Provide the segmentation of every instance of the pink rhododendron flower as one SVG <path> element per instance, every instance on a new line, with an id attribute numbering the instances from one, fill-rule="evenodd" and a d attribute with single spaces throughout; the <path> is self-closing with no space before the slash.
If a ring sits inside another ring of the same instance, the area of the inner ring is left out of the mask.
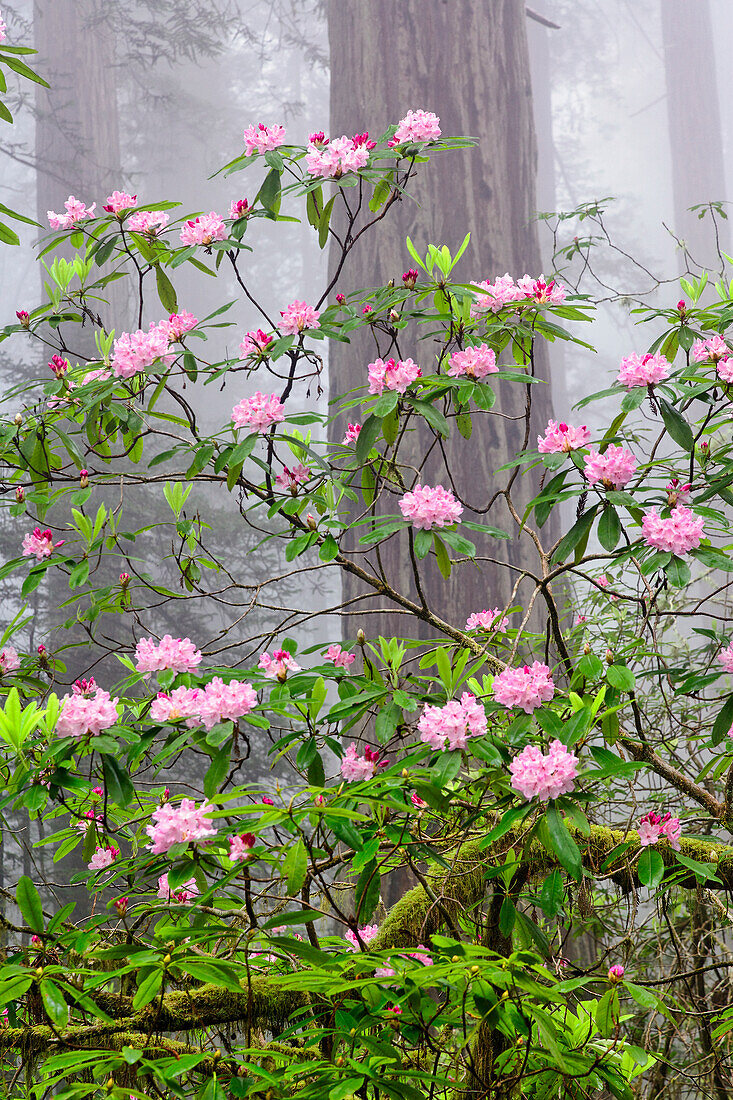
<path id="1" fill-rule="evenodd" d="M 474 284 L 483 290 L 484 294 L 478 294 L 475 301 L 471 306 L 471 316 L 476 317 L 488 312 L 497 312 L 505 305 L 526 299 L 524 293 L 511 276 L 507 273 L 503 276 L 497 277 L 493 284 L 486 280 Z"/>
<path id="2" fill-rule="evenodd" d="M 334 664 L 335 667 L 340 667 L 347 668 L 356 660 L 356 655 L 343 650 L 339 644 L 332 644 L 327 650 L 324 659 Z"/>
<path id="3" fill-rule="evenodd" d="M 114 213 L 117 217 L 126 210 L 133 208 L 137 205 L 137 195 L 132 195 L 115 190 L 106 200 L 103 206 L 103 210 L 108 213 Z"/>
<path id="4" fill-rule="evenodd" d="M 80 832 L 85 833 L 87 832 L 90 822 L 97 821 L 97 816 L 93 810 L 88 810 L 82 819 L 76 822 L 74 827 Z"/>
<path id="5" fill-rule="evenodd" d="M 553 697 L 555 688 L 548 666 L 535 660 L 532 666 L 525 665 L 521 668 L 503 670 L 494 678 L 493 691 L 495 700 L 506 707 L 518 707 L 530 715 L 541 703 L 550 701 Z"/>
<path id="6" fill-rule="evenodd" d="M 0 42 L 4 41 L 7 36 L 7 26 L 3 20 L 0 12 Z"/>
<path id="7" fill-rule="evenodd" d="M 230 203 L 229 218 L 233 220 L 238 220 L 243 217 L 247 216 L 251 209 L 247 199 L 243 198 L 244 199 L 234 200 Z"/>
<path id="8" fill-rule="evenodd" d="M 171 722 L 198 716 L 199 712 L 199 698 L 202 693 L 200 689 L 182 686 L 175 689 L 169 694 L 159 693 L 151 704 L 150 715 L 153 720 L 159 722 Z"/>
<path id="9" fill-rule="evenodd" d="M 319 311 L 308 305 L 304 301 L 294 300 L 284 311 L 280 311 L 282 319 L 280 326 L 281 331 L 285 334 L 297 334 L 307 329 L 320 329 Z"/>
<path id="10" fill-rule="evenodd" d="M 175 356 L 169 353 L 169 345 L 168 322 L 156 323 L 152 322 L 148 332 L 141 330 L 131 333 L 121 333 L 119 338 L 115 339 L 111 363 L 115 377 L 129 378 L 154 364 L 157 360 L 161 360 L 162 366 L 167 367 L 174 361 Z M 84 379 L 89 382 L 89 375 Z"/>
<path id="11" fill-rule="evenodd" d="M 688 483 L 683 484 L 678 477 L 673 477 L 665 487 L 668 497 L 668 505 L 673 508 L 678 504 L 687 504 L 691 495 L 692 484 Z"/>
<path id="12" fill-rule="evenodd" d="M 214 677 L 199 694 L 198 703 L 198 712 L 204 727 L 208 730 L 220 722 L 238 719 L 250 713 L 257 703 L 257 695 L 253 687 L 246 682 L 233 680 L 226 684 L 220 677 Z"/>
<path id="13" fill-rule="evenodd" d="M 411 109 L 399 122 L 393 138 L 389 142 L 390 146 L 407 143 L 414 143 L 437 140 L 441 136 L 440 121 L 436 114 L 419 109 Z"/>
<path id="14" fill-rule="evenodd" d="M 278 474 L 275 480 L 277 486 L 284 489 L 289 489 L 292 493 L 296 493 L 298 485 L 304 483 L 310 478 L 311 474 L 310 469 L 302 464 L 297 464 L 291 469 L 284 465 L 282 472 Z"/>
<path id="15" fill-rule="evenodd" d="M 0 676 L 13 672 L 20 668 L 20 659 L 17 651 L 13 646 L 7 645 L 0 651 Z"/>
<path id="16" fill-rule="evenodd" d="M 628 356 L 621 359 L 618 382 L 629 390 L 636 387 L 653 385 L 669 377 L 670 362 L 661 354 L 642 354 L 632 353 Z"/>
<path id="17" fill-rule="evenodd" d="M 568 453 L 577 448 L 586 446 L 591 436 L 590 430 L 585 426 L 575 428 L 564 423 L 559 423 L 549 419 L 544 436 L 537 436 L 538 448 L 539 453 Z"/>
<path id="18" fill-rule="evenodd" d="M 259 329 L 255 332 L 247 332 L 239 346 L 240 358 L 244 359 L 250 356 L 254 355 L 258 356 L 266 352 L 269 345 L 274 341 L 275 337 L 271 334 L 267 334 Z"/>
<path id="19" fill-rule="evenodd" d="M 188 311 L 184 310 L 177 314 L 171 314 L 167 320 L 159 323 L 159 327 L 167 331 L 169 341 L 174 342 L 180 341 L 182 336 L 193 329 L 198 323 L 198 319 Z"/>
<path id="20" fill-rule="evenodd" d="M 463 350 L 454 352 L 450 357 L 447 374 L 453 377 L 464 376 L 477 380 L 498 371 L 495 352 L 485 344 L 470 346 Z"/>
<path id="21" fill-rule="evenodd" d="M 377 767 L 387 766 L 387 760 L 379 762 L 379 752 L 372 750 L 368 745 L 365 748 L 363 757 L 358 755 L 356 745 L 352 743 L 348 748 L 341 764 L 341 776 L 348 781 L 363 781 L 373 777 Z"/>
<path id="22" fill-rule="evenodd" d="M 344 438 L 342 441 L 342 445 L 349 445 L 354 444 L 357 442 L 361 429 L 361 425 L 349 423 L 346 430 Z"/>
<path id="23" fill-rule="evenodd" d="M 369 394 L 381 394 L 385 388 L 400 393 L 404 393 L 410 384 L 422 376 L 420 369 L 411 358 L 404 361 L 398 361 L 392 358 L 385 362 L 380 358 L 368 365 Z"/>
<path id="24" fill-rule="evenodd" d="M 58 214 L 53 211 L 47 211 L 47 217 L 51 229 L 62 230 L 72 228 L 77 223 L 85 219 L 93 218 L 96 202 L 88 209 L 85 204 L 76 199 L 72 194 L 64 203 L 66 214 Z"/>
<path id="25" fill-rule="evenodd" d="M 464 691 L 460 701 L 452 700 L 442 707 L 425 704 L 418 725 L 422 741 L 435 750 L 447 750 L 466 749 L 468 738 L 485 735 L 487 728 L 487 721 L 483 706 L 477 702 L 474 695 Z"/>
<path id="26" fill-rule="evenodd" d="M 88 865 L 89 870 L 96 871 L 109 867 L 114 861 L 119 853 L 119 850 L 111 846 L 97 847 Z"/>
<path id="27" fill-rule="evenodd" d="M 723 666 L 728 673 L 733 673 L 733 644 L 729 644 L 726 648 L 722 649 L 718 655 L 717 659 Z"/>
<path id="28" fill-rule="evenodd" d="M 344 173 L 358 171 L 368 164 L 370 149 L 375 147 L 375 142 L 368 142 L 368 134 L 351 138 L 345 135 L 331 140 L 323 139 L 319 142 L 310 141 L 305 158 L 308 174 L 321 178 L 340 178 Z M 366 135 L 367 141 L 362 140 Z"/>
<path id="29" fill-rule="evenodd" d="M 284 408 L 276 394 L 265 395 L 258 391 L 252 397 L 243 399 L 232 409 L 232 421 L 237 428 L 250 427 L 256 431 L 263 431 L 272 425 L 284 421 Z"/>
<path id="30" fill-rule="evenodd" d="M 166 633 L 158 644 L 151 638 L 143 638 L 138 641 L 135 652 L 136 671 L 147 673 L 169 669 L 179 672 L 194 671 L 201 662 L 202 654 L 188 638 L 176 639 Z"/>
<path id="31" fill-rule="evenodd" d="M 364 944 L 368 944 L 375 938 L 379 931 L 379 926 L 375 924 L 358 929 L 359 936 Z M 351 944 L 354 951 L 361 950 L 361 946 L 355 932 L 348 928 L 344 934 L 344 938 Z"/>
<path id="32" fill-rule="evenodd" d="M 243 861 L 250 858 L 256 839 L 255 835 L 251 833 L 245 833 L 228 838 L 230 847 L 229 858 L 234 862 Z"/>
<path id="33" fill-rule="evenodd" d="M 604 573 L 597 578 L 597 583 L 601 588 L 606 589 L 609 585 L 608 579 Z M 609 594 L 609 597 L 612 602 L 618 602 L 618 596 L 614 594 Z"/>
<path id="34" fill-rule="evenodd" d="M 67 372 L 69 368 L 69 364 L 68 360 L 57 354 L 54 354 L 48 364 L 49 368 L 55 376 L 58 379 L 62 378 Z"/>
<path id="35" fill-rule="evenodd" d="M 127 229 L 136 232 L 150 236 L 154 236 L 158 234 L 168 225 L 169 219 L 169 215 L 164 211 L 139 211 L 130 215 L 125 224 Z"/>
<path id="36" fill-rule="evenodd" d="M 495 608 L 489 611 L 485 609 L 471 614 L 467 620 L 466 625 L 467 630 L 479 629 L 490 630 L 505 630 L 509 621 L 508 617 L 502 616 L 499 608 Z"/>
<path id="37" fill-rule="evenodd" d="M 199 890 L 193 877 L 185 882 L 172 893 L 168 883 L 168 873 L 163 873 L 158 880 L 158 886 L 157 897 L 169 903 L 173 900 L 179 903 L 185 904 L 195 897 L 199 895 Z"/>
<path id="38" fill-rule="evenodd" d="M 284 680 L 289 672 L 297 672 L 302 669 L 296 662 L 289 652 L 285 650 L 274 650 L 271 658 L 268 653 L 262 653 L 259 659 L 258 667 L 263 670 L 266 677 L 272 679 Z"/>
<path id="39" fill-rule="evenodd" d="M 585 460 L 584 472 L 589 484 L 601 483 L 607 489 L 622 489 L 634 476 L 637 466 L 637 461 L 633 453 L 622 447 L 610 444 L 604 454 L 591 450 Z"/>
<path id="40" fill-rule="evenodd" d="M 660 838 L 666 838 L 672 848 L 676 850 L 680 849 L 681 824 L 679 818 L 673 816 L 668 812 L 661 816 L 653 811 L 649 811 L 640 820 L 638 827 L 640 846 L 644 847 L 656 844 Z"/>
<path id="41" fill-rule="evenodd" d="M 428 530 L 450 526 L 459 521 L 463 510 L 462 505 L 456 501 L 452 493 L 440 485 L 433 487 L 417 484 L 412 491 L 408 491 L 398 502 L 402 515 L 418 529 Z"/>
<path id="42" fill-rule="evenodd" d="M 690 510 L 682 506 L 676 506 L 668 518 L 661 518 L 654 509 L 645 514 L 642 521 L 642 534 L 647 545 L 663 551 L 669 551 L 677 555 L 684 554 L 699 546 L 704 530 L 704 521 Z"/>
<path id="43" fill-rule="evenodd" d="M 721 336 L 717 334 L 705 339 L 698 339 L 693 343 L 691 351 L 691 357 L 694 362 L 711 362 L 715 363 L 724 362 L 728 360 L 731 354 L 731 350 L 725 341 Z"/>
<path id="44" fill-rule="evenodd" d="M 228 234 L 222 216 L 214 211 L 186 221 L 181 230 L 180 237 L 181 243 L 188 246 L 199 245 L 209 246 L 214 241 L 224 240 Z"/>
<path id="45" fill-rule="evenodd" d="M 624 966 L 619 964 L 613 964 L 608 971 L 608 977 L 611 982 L 615 983 L 619 982 L 623 979 L 625 972 Z"/>
<path id="46" fill-rule="evenodd" d="M 277 123 L 269 127 L 261 123 L 257 125 L 251 125 L 244 130 L 245 156 L 249 156 L 258 153 L 264 153 L 275 149 L 283 144 L 285 137 L 285 128 Z"/>
<path id="47" fill-rule="evenodd" d="M 184 799 L 177 807 L 168 802 L 155 809 L 152 814 L 153 824 L 146 825 L 146 830 L 152 841 L 151 848 L 153 855 L 164 854 L 174 845 L 181 842 L 192 842 L 208 838 L 216 834 L 216 830 L 207 815 L 215 809 L 208 801 L 204 801 L 199 808 L 191 799 Z"/>
<path id="48" fill-rule="evenodd" d="M 22 556 L 35 556 L 39 562 L 50 556 L 53 551 L 63 545 L 66 540 L 61 540 L 57 543 L 53 543 L 53 536 L 51 531 L 47 529 L 42 531 L 38 526 L 30 533 L 26 533 L 23 538 L 22 549 Z"/>
<path id="49" fill-rule="evenodd" d="M 87 735 L 96 736 L 116 722 L 118 717 L 117 710 L 118 699 L 110 697 L 109 692 L 96 687 L 93 680 L 86 687 L 87 691 L 79 690 L 83 682 L 76 681 L 72 694 L 63 697 L 56 726 L 56 732 L 59 737 L 71 737 L 79 739 Z"/>
<path id="50" fill-rule="evenodd" d="M 537 279 L 525 274 L 517 283 L 518 287 L 526 299 L 531 299 L 540 303 L 561 304 L 567 296 L 567 289 L 563 284 L 554 279 L 547 283 L 543 274 Z"/>
<path id="51" fill-rule="evenodd" d="M 423 809 L 427 807 L 427 802 L 425 801 L 419 796 L 415 792 L 411 792 L 411 802 L 413 806 L 419 810 Z"/>
<path id="52" fill-rule="evenodd" d="M 533 745 L 527 745 L 510 764 L 511 786 L 528 800 L 536 797 L 541 800 L 554 799 L 573 790 L 578 764 L 577 758 L 557 739 L 550 744 L 548 754 L 543 754 L 539 748 Z"/>

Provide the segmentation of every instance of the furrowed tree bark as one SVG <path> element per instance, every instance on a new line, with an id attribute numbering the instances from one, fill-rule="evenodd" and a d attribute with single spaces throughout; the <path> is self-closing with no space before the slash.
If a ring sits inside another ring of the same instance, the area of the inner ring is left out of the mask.
<path id="1" fill-rule="evenodd" d="M 453 275 L 460 281 L 473 281 L 505 273 L 541 272 L 536 226 L 532 219 L 535 208 L 536 150 L 524 4 L 516 0 L 496 0 L 489 7 L 480 0 L 377 0 L 367 5 L 355 0 L 331 0 L 328 13 L 331 54 L 331 133 L 381 132 L 415 106 L 439 113 L 443 133 L 475 135 L 479 147 L 434 156 L 429 166 L 419 171 L 412 193 L 417 201 L 403 200 L 352 255 L 349 286 L 336 286 L 334 293 L 396 279 L 413 263 L 404 244 L 408 234 L 423 255 L 428 243 L 445 244 L 455 252 L 469 229 L 472 242 Z M 445 457 L 461 497 L 483 508 L 500 482 L 493 471 L 524 447 L 525 387 L 501 382 L 497 407 L 505 416 L 478 417 L 468 443 L 455 431 L 445 446 Z M 431 560 L 422 583 L 430 607 L 453 623 L 464 621 L 471 611 L 507 602 L 511 594 L 509 571 L 488 563 L 463 565 L 445 582 Z M 333 396 L 365 383 L 367 365 L 376 355 L 370 334 L 357 334 L 348 345 L 335 345 L 330 355 L 331 392 Z M 528 537 L 519 536 L 503 501 L 484 520 L 511 532 L 512 540 L 505 542 L 477 536 L 478 553 L 520 566 L 538 562 Z M 399 590 L 416 596 L 406 539 L 393 537 L 380 551 L 386 575 Z M 552 408 L 548 384 L 532 386 L 532 434 L 545 425 Z M 389 616 L 377 613 L 362 623 L 346 613 L 345 634 L 352 637 L 361 624 L 369 637 L 390 632 Z M 417 346 L 401 343 L 402 356 L 410 355 L 427 370 L 433 369 L 434 349 L 425 342 Z M 512 493 L 519 513 L 538 488 L 532 475 L 517 479 Z M 446 462 L 436 447 L 427 473 L 430 479 L 447 485 Z M 344 599 L 355 599 L 365 590 L 349 577 L 344 579 Z M 535 366 L 538 376 L 547 379 L 547 362 L 544 351 Z M 426 438 L 412 443 L 412 454 L 424 453 Z M 342 439 L 343 422 L 334 423 L 333 439 Z M 394 496 L 384 510 L 397 511 Z M 355 604 L 362 611 L 375 602 Z"/>

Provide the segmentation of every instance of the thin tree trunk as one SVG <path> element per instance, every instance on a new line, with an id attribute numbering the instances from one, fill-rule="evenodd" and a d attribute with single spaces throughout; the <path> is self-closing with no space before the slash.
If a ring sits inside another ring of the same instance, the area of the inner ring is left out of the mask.
<path id="1" fill-rule="evenodd" d="M 541 263 L 535 222 L 536 153 L 524 4 L 518 0 L 496 0 L 487 6 L 483 0 L 408 0 L 331 0 L 328 13 L 331 56 L 331 133 L 381 132 L 413 107 L 438 112 L 443 133 L 475 135 L 480 144 L 475 148 L 436 155 L 420 174 L 409 198 L 369 236 L 351 260 L 348 286 L 337 286 L 336 292 L 397 280 L 411 263 L 404 241 L 408 234 L 424 254 L 428 243 L 448 246 L 454 253 L 469 229 L 472 241 L 454 276 L 469 282 L 505 273 L 540 272 Z M 480 509 L 506 477 L 493 471 L 523 448 L 525 387 L 500 382 L 498 408 L 514 420 L 496 416 L 477 418 L 470 442 L 454 433 L 444 449 L 459 495 Z M 425 571 L 424 587 L 430 606 L 457 624 L 472 611 L 508 602 L 512 583 L 508 569 L 488 563 L 457 568 L 446 582 L 431 561 Z M 335 345 L 330 356 L 331 397 L 365 383 L 367 365 L 376 353 L 368 335 L 360 334 L 347 345 Z M 478 553 L 520 566 L 537 562 L 528 537 L 516 538 L 516 529 L 506 508 L 493 510 L 486 521 L 513 533 L 508 543 L 477 536 Z M 405 538 L 393 538 L 381 551 L 386 574 L 402 591 L 415 592 Z M 549 386 L 533 386 L 533 434 L 545 424 L 551 411 Z M 395 613 L 388 609 L 363 623 L 368 635 L 395 633 Z M 520 513 L 538 486 L 528 475 L 515 483 L 515 500 Z M 401 347 L 429 372 L 435 360 L 432 345 L 423 343 L 414 348 Z M 436 452 L 425 477 L 447 484 L 446 463 Z M 361 591 L 346 577 L 344 598 L 353 600 Z M 539 377 L 547 377 L 547 359 L 542 353 L 536 367 Z M 353 637 L 358 622 L 346 615 L 345 635 Z M 417 459 L 424 449 L 416 439 L 412 455 Z M 335 424 L 334 438 L 341 438 L 343 424 Z M 358 610 L 381 605 L 359 602 Z"/>
<path id="2" fill-rule="evenodd" d="M 715 265 L 717 259 L 715 237 L 709 215 L 702 219 L 688 207 L 710 201 L 720 201 L 726 198 L 725 177 L 714 43 L 709 0 L 699 0 L 694 4 L 681 0 L 661 0 L 660 7 L 664 50 L 675 222 L 674 231 L 683 240 L 692 260 L 699 265 Z M 723 220 L 721 247 L 729 252 L 727 225 Z M 682 268 L 686 267 L 685 256 L 681 254 Z"/>

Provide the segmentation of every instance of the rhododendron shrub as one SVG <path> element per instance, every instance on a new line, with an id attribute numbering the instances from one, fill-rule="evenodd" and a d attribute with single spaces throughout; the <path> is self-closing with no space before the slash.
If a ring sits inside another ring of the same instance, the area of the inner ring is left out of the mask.
<path id="1" fill-rule="evenodd" d="M 381 134 L 311 138 L 295 146 L 280 123 L 243 124 L 228 218 L 124 192 L 69 198 L 44 241 L 47 299 L 0 333 L 6 355 L 26 341 L 41 349 L 42 376 L 6 403 L 0 434 L 5 529 L 15 541 L 1 574 L 22 598 L 69 589 L 60 626 L 5 603 L 0 652 L 4 812 L 33 818 L 23 871 L 4 870 L 5 950 L 0 966 L 1 1044 L 6 1082 L 61 1096 L 300 1097 L 305 1100 L 584 1096 L 658 1095 L 658 1067 L 679 1058 L 681 1003 L 708 1029 L 694 1051 L 695 1072 L 725 1094 L 730 1013 L 720 989 L 708 997 L 733 879 L 733 711 L 730 609 L 733 479 L 728 361 L 729 291 L 702 305 L 703 280 L 683 283 L 690 306 L 648 311 L 635 349 L 621 345 L 602 396 L 607 416 L 563 407 L 536 418 L 535 352 L 543 340 L 565 340 L 598 373 L 586 332 L 595 308 L 568 271 L 453 274 L 471 250 L 406 240 L 402 276 L 363 291 L 349 280 L 349 255 L 437 157 L 471 142 L 443 137 L 438 116 L 417 106 Z M 262 220 L 287 235 L 297 217 L 335 250 L 331 282 L 261 309 L 249 250 L 263 263 Z M 375 347 L 356 392 L 331 379 L 329 412 L 317 411 L 313 386 L 324 365 L 323 345 L 368 327 Z M 312 610 L 303 593 L 339 571 L 351 573 L 394 614 L 394 637 L 374 637 L 361 604 Z M 492 420 L 520 407 L 519 450 L 481 486 L 456 476 L 492 438 Z M 176 293 L 180 267 L 238 288 L 244 320 L 233 322 L 228 300 L 212 315 Z M 658 894 L 675 946 L 662 975 L 638 946 Z M 136 315 L 127 332 L 106 302 L 111 278 L 128 277 Z M 436 608 L 434 581 L 455 574 L 471 593 L 469 608 Z M 195 381 L 223 390 L 223 417 L 198 416 Z M 128 486 L 144 486 L 166 512 L 142 524 Z M 214 549 L 211 515 L 227 503 L 227 554 Z M 264 580 L 235 553 L 257 562 L 271 546 L 281 551 Z M 392 576 L 380 550 L 396 539 L 406 572 Z M 574 933 L 591 928 L 594 956 L 581 959 Z M 330 225 L 337 198 L 349 215 L 347 235 Z"/>

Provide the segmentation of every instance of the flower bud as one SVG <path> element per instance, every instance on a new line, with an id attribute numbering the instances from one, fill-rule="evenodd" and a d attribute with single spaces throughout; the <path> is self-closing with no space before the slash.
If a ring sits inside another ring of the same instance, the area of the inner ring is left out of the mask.
<path id="1" fill-rule="evenodd" d="M 677 309 L 682 316 L 684 316 L 686 312 L 686 304 L 685 300 L 679 300 L 677 304 Z"/>
<path id="2" fill-rule="evenodd" d="M 42 977 L 44 972 L 44 967 L 40 966 L 35 969 L 35 974 L 38 978 Z"/>
<path id="3" fill-rule="evenodd" d="M 606 661 L 609 665 L 613 664 L 614 656 L 610 648 L 608 648 L 605 657 Z"/>
<path id="4" fill-rule="evenodd" d="M 25 501 L 25 490 L 23 486 L 16 486 L 15 493 L 16 502 L 20 504 Z"/>
<path id="5" fill-rule="evenodd" d="M 168 966 L 172 961 L 172 957 L 170 954 L 166 954 L 163 959 L 163 962 L 164 966 Z"/>
<path id="6" fill-rule="evenodd" d="M 476 965 L 475 965 L 471 967 L 471 974 L 476 975 L 480 973 L 480 968 Z"/>
<path id="7" fill-rule="evenodd" d="M 343 304 L 345 300 L 345 295 L 340 293 L 336 295 L 336 300 L 339 304 Z"/>
<path id="8" fill-rule="evenodd" d="M 89 472 L 85 469 L 81 469 L 79 473 L 80 481 L 80 488 L 85 489 L 89 484 Z"/>
<path id="9" fill-rule="evenodd" d="M 129 573 L 124 572 L 119 575 L 119 582 L 123 590 L 127 588 L 130 582 L 131 577 Z"/>
<path id="10" fill-rule="evenodd" d="M 402 777 L 402 778 L 406 779 L 409 778 L 409 773 L 408 769 L 404 768 L 403 768 L 401 773 Z"/>
<path id="11" fill-rule="evenodd" d="M 312 514 L 308 513 L 306 517 L 306 522 L 308 527 L 311 531 L 315 531 L 317 528 L 317 522 Z"/>
<path id="12" fill-rule="evenodd" d="M 403 273 L 402 278 L 403 284 L 407 290 L 411 290 L 415 287 L 418 277 L 418 272 L 414 269 L 410 269 Z"/>
<path id="13" fill-rule="evenodd" d="M 16 311 L 16 316 L 21 326 L 27 330 L 30 326 L 30 320 L 28 312 L 24 310 Z"/>
<path id="14" fill-rule="evenodd" d="M 400 320 L 400 314 L 396 310 L 392 309 L 389 314 L 390 319 L 394 324 Z"/>
<path id="15" fill-rule="evenodd" d="M 356 639 L 357 645 L 364 647 L 366 640 L 366 636 L 362 628 L 357 631 Z"/>
<path id="16" fill-rule="evenodd" d="M 590 644 L 586 642 L 584 646 L 584 650 L 583 651 L 585 655 L 587 655 L 591 653 L 591 648 Z"/>
<path id="17" fill-rule="evenodd" d="M 17 427 L 21 426 L 23 422 L 23 418 L 21 413 L 16 413 L 15 418 L 14 416 L 13 422 Z"/>
<path id="18" fill-rule="evenodd" d="M 124 916 L 126 914 L 128 906 L 129 898 L 125 896 L 119 898 L 114 901 L 114 907 L 120 917 Z"/>
<path id="19" fill-rule="evenodd" d="M 368 304 L 364 306 L 362 310 L 362 314 L 366 316 L 367 315 L 373 312 L 373 307 Z"/>
<path id="20" fill-rule="evenodd" d="M 615 984 L 622 981 L 625 973 L 625 968 L 619 964 L 615 964 L 608 970 L 608 980 Z"/>

